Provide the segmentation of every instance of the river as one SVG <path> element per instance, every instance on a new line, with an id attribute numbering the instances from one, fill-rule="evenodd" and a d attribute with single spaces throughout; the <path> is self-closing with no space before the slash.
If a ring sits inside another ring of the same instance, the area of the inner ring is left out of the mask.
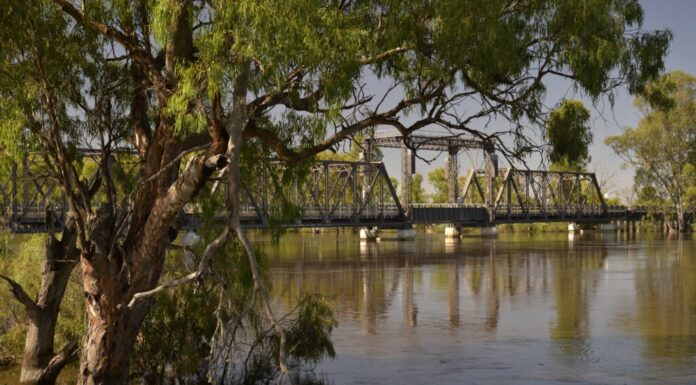
<path id="1" fill-rule="evenodd" d="M 316 369 L 334 384 L 696 384 L 696 240 L 689 236 L 683 239 L 666 239 L 660 236 L 634 236 L 588 233 L 570 238 L 566 234 L 526 236 L 500 235 L 496 238 L 465 237 L 460 241 L 449 241 L 437 235 L 425 235 L 407 243 L 388 239 L 378 243 L 362 243 L 353 234 L 295 235 L 284 237 L 280 243 L 261 242 L 263 250 L 272 258 L 273 295 L 287 307 L 300 292 L 320 292 L 334 299 L 340 324 L 334 334 L 337 358 L 323 363 Z"/>
<path id="2" fill-rule="evenodd" d="M 332 231 L 325 234 L 287 234 L 277 243 L 264 236 L 254 236 L 255 242 L 270 259 L 271 290 L 278 307 L 289 308 L 302 292 L 321 293 L 333 299 L 339 323 L 333 335 L 337 358 L 322 362 L 315 370 L 329 383 L 340 384 L 696 384 L 696 237 L 666 238 L 660 235 L 637 235 L 589 233 L 570 237 L 566 234 L 527 235 L 501 234 L 494 238 L 467 236 L 455 242 L 433 234 L 420 234 L 415 241 L 384 240 L 374 243 L 360 242 L 354 233 Z M 7 371 L 0 378 L 9 379 Z"/>

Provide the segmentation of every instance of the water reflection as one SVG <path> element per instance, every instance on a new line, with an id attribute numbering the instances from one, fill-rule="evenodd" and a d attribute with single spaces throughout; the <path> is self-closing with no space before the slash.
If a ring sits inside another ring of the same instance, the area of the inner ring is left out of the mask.
<path id="1" fill-rule="evenodd" d="M 591 356 L 592 350 L 590 338 L 590 302 L 595 292 L 600 278 L 599 274 L 607 256 L 606 243 L 588 246 L 575 242 L 569 244 L 567 253 L 558 258 L 549 258 L 548 252 L 545 259 L 551 262 L 553 286 L 553 295 L 556 306 L 556 319 L 550 330 L 550 338 L 555 342 L 554 347 L 557 353 L 556 357 L 563 361 L 566 366 L 594 359 Z"/>
<path id="2" fill-rule="evenodd" d="M 641 304 L 637 312 L 637 325 L 640 334 L 644 336 L 643 354 L 649 358 L 667 358 L 680 365 L 693 365 L 693 358 L 696 354 L 696 298 L 696 251 L 693 243 L 677 239 L 663 242 L 655 242 L 645 249 L 639 265 L 636 270 L 635 289 L 637 302 Z"/>
<path id="3" fill-rule="evenodd" d="M 310 237 L 292 234 L 277 245 L 261 240 L 262 246 L 273 259 L 273 293 L 280 306 L 290 307 L 301 292 L 323 293 L 335 299 L 340 325 L 335 337 L 339 356 L 336 361 L 322 366 L 337 383 L 357 382 L 357 368 L 365 382 L 396 383 L 431 380 L 428 374 L 441 373 L 441 383 L 458 383 L 463 373 L 480 383 L 509 382 L 510 378 L 523 378 L 530 382 L 670 383 L 682 383 L 685 377 L 696 379 L 693 368 L 696 351 L 696 244 L 692 238 L 670 240 L 615 233 L 578 234 L 571 242 L 565 234 L 532 237 L 500 235 L 497 239 L 466 237 L 450 243 L 438 236 L 424 236 L 413 242 L 389 241 L 362 243 L 350 235 Z M 407 373 L 414 365 L 421 369 L 415 373 L 384 377 L 385 370 Z M 673 371 L 675 365 L 686 371 Z"/>

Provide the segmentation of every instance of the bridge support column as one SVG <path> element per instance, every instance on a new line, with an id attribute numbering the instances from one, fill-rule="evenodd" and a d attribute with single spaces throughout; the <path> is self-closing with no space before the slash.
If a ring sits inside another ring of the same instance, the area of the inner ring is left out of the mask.
<path id="1" fill-rule="evenodd" d="M 368 242 L 377 241 L 379 238 L 379 231 L 377 227 L 370 228 L 366 227 L 365 227 L 360 229 L 359 236 L 361 241 L 370 241 Z"/>
<path id="2" fill-rule="evenodd" d="M 406 216 L 410 217 L 411 213 L 412 195 L 412 177 L 415 172 L 415 153 L 403 142 L 401 148 L 402 166 L 401 164 L 402 174 L 400 184 L 400 198 L 401 204 L 404 209 Z"/>
<path id="3" fill-rule="evenodd" d="M 486 141 L 484 145 L 485 175 L 485 203 L 489 217 L 489 222 L 492 226 L 495 221 L 495 180 L 498 169 L 498 163 L 497 156 L 495 153 L 495 149 L 492 142 Z"/>
<path id="4" fill-rule="evenodd" d="M 445 167 L 447 182 L 448 180 L 448 203 L 453 204 L 457 203 L 458 195 L 458 157 L 459 147 L 455 146 L 448 146 L 448 154 L 446 162 L 446 169 Z"/>
<path id="5" fill-rule="evenodd" d="M 397 232 L 397 239 L 400 240 L 414 240 L 416 237 L 416 230 L 413 228 L 408 228 L 406 229 L 398 229 Z"/>
<path id="6" fill-rule="evenodd" d="M 453 225 L 448 225 L 450 226 L 445 227 L 444 233 L 446 238 L 457 238 L 459 237 L 461 232 L 459 227 L 457 227 Z"/>
<path id="7" fill-rule="evenodd" d="M 568 225 L 568 232 L 571 233 L 578 233 L 582 231 L 579 224 L 578 224 L 574 222 L 570 222 Z"/>
<path id="8" fill-rule="evenodd" d="M 458 157 L 459 147 L 451 144 L 448 148 L 448 153 L 445 168 L 445 172 L 448 185 L 448 203 L 453 204 L 457 204 L 458 194 Z M 445 237 L 450 239 L 455 238 L 459 238 L 461 231 L 460 227 L 450 223 L 445 229 Z"/>

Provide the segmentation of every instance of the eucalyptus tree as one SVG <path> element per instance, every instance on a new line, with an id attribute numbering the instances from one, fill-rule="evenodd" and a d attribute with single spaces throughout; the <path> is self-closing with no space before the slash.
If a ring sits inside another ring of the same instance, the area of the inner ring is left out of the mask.
<path id="1" fill-rule="evenodd" d="M 274 157 L 294 166 L 375 125 L 393 127 L 405 136 L 426 126 L 439 126 L 454 132 L 496 140 L 499 135 L 472 128 L 494 116 L 510 119 L 517 148 L 503 149 L 517 156 L 528 147 L 528 133 L 523 127 L 540 123 L 546 112 L 542 103 L 547 77 L 566 79 L 595 98 L 623 85 L 633 92 L 644 92 L 646 83 L 660 73 L 671 34 L 667 31 L 642 31 L 643 11 L 636 0 L 431 1 L 269 0 L 175 0 L 163 1 L 41 0 L 29 2 L 2 1 L 3 17 L 28 19 L 26 24 L 3 22 L 0 52 L 3 78 L 14 79 L 2 87 L 2 118 L 14 122 L 2 135 L 16 143 L 32 143 L 44 151 L 69 202 L 74 238 L 62 237 L 79 255 L 87 318 L 79 374 L 81 384 L 126 384 L 133 343 L 157 293 L 174 285 L 198 280 L 211 274 L 209 259 L 234 237 L 247 255 L 255 281 L 254 289 L 279 337 L 278 366 L 285 371 L 284 330 L 275 320 L 252 248 L 239 224 L 240 171 L 254 158 Z M 178 280 L 159 283 L 172 224 L 180 211 L 197 196 L 214 174 L 226 174 L 228 225 L 201 253 L 197 270 Z M 76 110 L 92 110 L 100 99 L 89 89 L 97 85 L 92 80 L 112 66 L 119 70 L 119 81 L 98 88 L 127 107 L 128 125 L 115 132 L 111 125 L 95 124 Z M 137 154 L 136 183 L 126 192 L 118 187 L 109 153 L 126 142 Z M 93 187 L 77 176 L 78 157 L 70 148 L 89 144 L 102 152 L 99 181 Z M 67 80 L 60 75 L 78 67 L 77 84 L 83 84 L 75 101 L 62 93 Z M 27 50 L 27 39 L 35 39 L 34 45 L 60 51 L 50 66 L 42 65 L 41 49 Z M 98 45 L 90 54 L 68 49 L 72 40 Z M 36 92 L 14 102 L 18 85 Z M 97 205 L 91 193 L 100 188 L 104 200 Z M 378 80 L 390 85 L 372 90 L 369 84 Z"/>
<path id="2" fill-rule="evenodd" d="M 446 171 L 443 167 L 439 167 L 434 169 L 428 173 L 428 179 L 430 183 L 434 189 L 434 192 L 431 197 L 433 203 L 447 203 L 449 198 L 449 191 L 448 180 L 446 175 Z"/>
<path id="3" fill-rule="evenodd" d="M 696 77 L 676 70 L 651 83 L 650 87 L 669 98 L 671 102 L 668 106 L 653 107 L 644 98 L 638 97 L 635 103 L 644 114 L 637 127 L 627 129 L 620 135 L 607 138 L 606 143 L 630 165 L 636 168 L 636 188 L 640 189 L 639 193 L 653 193 L 653 200 L 659 200 L 667 203 L 666 211 L 676 210 L 676 219 L 674 224 L 669 224 L 671 230 L 681 232 L 690 231 L 685 217 L 688 204 L 690 187 L 696 186 L 696 164 L 692 163 L 690 155 L 696 145 Z"/>
<path id="4" fill-rule="evenodd" d="M 558 168 L 576 171 L 583 171 L 591 159 L 589 152 L 589 147 L 592 143 L 593 137 L 589 123 L 590 113 L 579 100 L 564 100 L 549 114 L 545 134 L 552 148 L 549 154 L 549 159 L 552 163 L 552 168 Z"/>
<path id="5" fill-rule="evenodd" d="M 40 268 L 41 280 L 36 297 L 32 298 L 21 285 L 9 277 L 0 275 L 7 282 L 12 293 L 26 311 L 28 323 L 20 379 L 23 384 L 52 384 L 64 366 L 77 358 L 78 341 L 71 341 L 58 349 L 54 349 L 54 339 L 60 307 L 73 269 L 79 261 L 81 252 L 78 241 L 78 223 L 76 200 L 88 205 L 97 191 L 99 180 L 79 181 L 79 159 L 74 151 L 80 137 L 101 134 L 96 138 L 118 141 L 127 121 L 123 117 L 126 110 L 120 95 L 121 69 L 108 63 L 99 53 L 106 42 L 97 35 L 71 29 L 69 21 L 55 7 L 23 7 L 1 1 L 0 56 L 0 147 L 3 153 L 0 166 L 4 168 L 33 152 L 35 163 L 43 164 L 42 170 L 34 170 L 63 182 L 64 190 L 72 194 L 71 207 L 73 214 L 67 218 L 62 235 L 58 236 L 52 229 L 52 213 L 48 212 L 49 233 L 46 239 L 44 259 Z M 103 149 L 107 151 L 112 147 L 106 144 Z"/>
<path id="6" fill-rule="evenodd" d="M 423 176 L 417 172 L 413 177 L 412 182 L 412 202 L 417 204 L 420 203 L 425 203 L 428 199 L 427 193 L 425 191 L 422 185 L 423 180 Z"/>

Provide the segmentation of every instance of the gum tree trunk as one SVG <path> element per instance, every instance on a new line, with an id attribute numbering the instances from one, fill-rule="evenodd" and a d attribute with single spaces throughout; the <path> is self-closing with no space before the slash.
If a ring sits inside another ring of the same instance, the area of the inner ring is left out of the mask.
<path id="1" fill-rule="evenodd" d="M 131 303 L 136 294 L 147 292 L 156 287 L 161 275 L 169 238 L 170 226 L 179 211 L 191 201 L 219 165 L 215 162 L 219 154 L 225 153 L 227 138 L 223 136 L 214 138 L 207 152 L 194 158 L 172 184 L 170 173 L 162 173 L 162 180 L 150 187 L 144 186 L 134 197 L 135 204 L 128 232 L 123 240 L 116 224 L 121 223 L 125 213 L 111 215 L 112 210 L 107 207 L 95 214 L 88 227 L 90 241 L 81 253 L 82 281 L 85 297 L 87 324 L 80 362 L 79 384 L 96 385 L 126 384 L 133 347 L 143 322 L 152 304 L 152 298 L 147 298 Z M 151 149 L 150 164 L 143 167 L 156 169 L 152 163 L 168 162 L 173 159 L 177 151 L 176 142 L 158 151 Z"/>
<path id="2" fill-rule="evenodd" d="M 63 297 L 71 274 L 79 258 L 79 253 L 76 248 L 76 235 L 73 223 L 69 220 L 61 240 L 56 239 L 50 230 L 46 246 L 45 257 L 42 267 L 42 277 L 40 289 L 36 301 L 32 300 L 19 285 L 8 277 L 2 276 L 10 285 L 15 298 L 23 304 L 28 314 L 28 322 L 24 353 L 21 366 L 20 381 L 21 385 L 49 385 L 54 384 L 61 370 L 69 363 L 77 359 L 77 342 L 70 342 L 58 352 L 54 352 L 54 338 L 58 315 Z"/>

